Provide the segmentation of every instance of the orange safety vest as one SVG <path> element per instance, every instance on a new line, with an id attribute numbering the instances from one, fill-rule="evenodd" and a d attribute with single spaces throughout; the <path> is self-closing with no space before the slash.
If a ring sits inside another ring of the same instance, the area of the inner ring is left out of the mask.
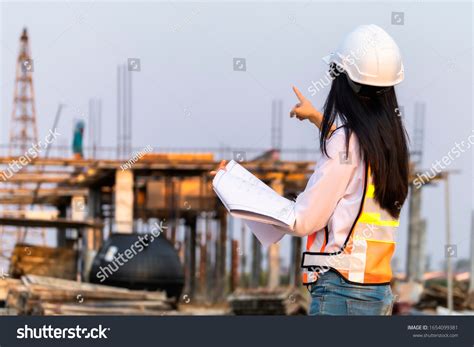
<path id="1" fill-rule="evenodd" d="M 316 232 L 308 236 L 306 250 L 302 256 L 303 284 L 311 284 L 316 282 L 318 273 L 325 269 L 336 271 L 348 281 L 357 284 L 388 284 L 392 278 L 391 259 L 395 249 L 395 235 L 400 221 L 395 219 L 375 201 L 374 194 L 375 188 L 373 184 L 370 169 L 367 164 L 364 192 L 359 212 L 347 237 L 344 244 L 340 250 L 332 253 L 323 252 L 328 241 L 328 227 L 324 228 L 325 236 L 321 249 L 316 249 L 314 244 Z"/>

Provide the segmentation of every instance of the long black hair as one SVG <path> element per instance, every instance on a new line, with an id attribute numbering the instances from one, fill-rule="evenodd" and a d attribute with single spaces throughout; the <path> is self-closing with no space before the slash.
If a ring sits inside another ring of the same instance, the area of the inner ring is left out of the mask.
<path id="1" fill-rule="evenodd" d="M 343 71 L 337 74 L 333 63 L 330 72 L 333 79 L 330 91 L 324 106 L 324 115 L 321 127 L 320 145 L 321 151 L 327 155 L 326 141 L 330 135 L 331 129 L 337 118 L 343 123 L 346 139 L 346 156 L 348 149 L 350 136 L 353 131 L 356 135 L 360 146 L 361 155 L 370 167 L 375 188 L 374 197 L 381 207 L 389 212 L 394 219 L 399 217 L 401 207 L 406 199 L 408 192 L 409 158 L 407 142 L 407 134 L 401 119 L 398 104 L 394 87 L 377 87 L 359 84 L 351 81 Z"/>

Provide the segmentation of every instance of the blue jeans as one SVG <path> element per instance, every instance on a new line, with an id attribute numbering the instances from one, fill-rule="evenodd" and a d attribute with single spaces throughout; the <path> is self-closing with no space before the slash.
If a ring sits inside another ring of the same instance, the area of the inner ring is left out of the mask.
<path id="1" fill-rule="evenodd" d="M 312 299 L 309 315 L 391 315 L 394 298 L 389 285 L 358 285 L 349 283 L 344 280 L 342 276 L 333 271 L 329 271 L 321 274 L 317 282 L 309 287 Z"/>

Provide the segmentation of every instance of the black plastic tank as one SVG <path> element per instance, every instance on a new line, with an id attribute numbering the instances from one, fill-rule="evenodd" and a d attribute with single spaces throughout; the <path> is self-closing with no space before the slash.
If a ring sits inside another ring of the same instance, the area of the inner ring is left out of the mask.
<path id="1" fill-rule="evenodd" d="M 168 297 L 180 298 L 184 283 L 184 271 L 177 252 L 171 243 L 162 235 L 155 237 L 151 234 L 138 233 L 126 234 L 115 233 L 110 235 L 103 245 L 94 259 L 91 269 L 89 279 L 91 283 L 102 284 L 132 289 L 149 290 L 165 290 Z"/>

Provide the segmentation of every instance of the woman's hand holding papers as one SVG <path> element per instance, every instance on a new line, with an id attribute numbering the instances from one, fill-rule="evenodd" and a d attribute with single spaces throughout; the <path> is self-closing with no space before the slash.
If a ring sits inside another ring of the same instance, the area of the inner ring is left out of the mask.
<path id="1" fill-rule="evenodd" d="M 216 169 L 217 170 L 213 170 L 210 172 L 211 176 L 215 176 L 219 170 L 224 170 L 225 172 L 226 168 L 226 164 L 227 164 L 226 160 L 222 160 L 219 165 Z"/>

